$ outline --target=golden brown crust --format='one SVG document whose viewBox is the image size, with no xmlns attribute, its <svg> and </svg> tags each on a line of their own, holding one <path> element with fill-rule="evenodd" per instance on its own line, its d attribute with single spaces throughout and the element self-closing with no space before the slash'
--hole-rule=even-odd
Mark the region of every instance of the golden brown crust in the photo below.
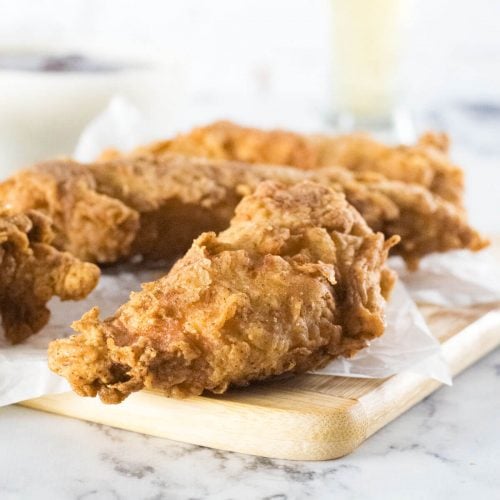
<svg viewBox="0 0 500 500">
<path fill-rule="evenodd" d="M 334 137 L 322 135 L 314 136 L 309 139 L 315 144 L 318 155 L 318 166 L 335 165 L 341 165 L 349 169 L 359 172 L 378 172 L 390 179 L 422 185 L 442 198 L 458 206 L 462 205 L 464 185 L 463 171 L 452 163 L 448 155 L 448 139 L 446 135 L 427 132 L 422 136 L 415 145 L 390 147 L 376 141 L 366 134 L 356 134 Z"/>
<path fill-rule="evenodd" d="M 462 249 L 478 251 L 489 245 L 489 241 L 470 226 L 467 222 L 464 212 L 451 203 L 445 201 L 418 185 L 392 181 L 381 181 L 374 184 L 377 193 L 390 199 L 398 208 L 398 216 L 392 220 L 387 219 L 381 220 L 382 226 L 372 225 L 374 229 L 383 231 L 387 237 L 396 234 L 401 237 L 401 241 L 395 249 L 394 254 L 402 256 L 411 270 L 415 270 L 418 266 L 420 259 L 430 253 Z"/>
<path fill-rule="evenodd" d="M 182 157 L 177 155 L 165 155 L 160 158 L 150 157 L 119 158 L 86 166 L 70 161 L 48 162 L 21 173 L 0 185 L 0 198 L 21 210 L 32 208 L 42 209 L 55 219 L 58 233 L 55 243 L 59 248 L 70 251 L 81 258 L 98 262 L 111 262 L 140 255 L 147 259 L 172 258 L 184 252 L 198 235 L 205 231 L 220 231 L 227 227 L 236 206 L 244 194 L 250 194 L 262 180 L 273 180 L 289 185 L 308 179 L 344 192 L 348 200 L 362 215 L 373 230 L 382 232 L 388 237 L 398 234 L 404 239 L 393 251 L 401 255 L 414 267 L 421 257 L 429 253 L 464 248 L 478 250 L 486 245 L 486 241 L 468 225 L 463 211 L 432 193 L 421 185 L 387 180 L 382 175 L 371 172 L 354 172 L 338 167 L 328 167 L 307 171 L 286 167 Z"/>
<path fill-rule="evenodd" d="M 14 343 L 20 342 L 29 336 L 39 331 L 48 321 L 50 314 L 45 304 L 55 295 L 64 300 L 79 300 L 86 296 L 96 285 L 99 277 L 99 269 L 92 264 L 81 262 L 68 253 L 59 252 L 51 244 L 53 237 L 49 219 L 40 213 L 33 211 L 22 214 L 14 214 L 3 209 L 0 213 L 0 311 L 6 337 Z"/>
<path fill-rule="evenodd" d="M 320 135 L 305 135 L 279 130 L 268 131 L 242 126 L 224 121 L 193 129 L 190 133 L 180 135 L 172 139 L 140 147 L 131 153 L 132 156 L 151 155 L 157 157 L 173 153 L 219 159 L 292 166 L 304 169 L 338 165 L 356 171 L 371 171 L 381 173 L 389 179 L 420 184 L 446 200 L 459 206 L 462 204 L 463 191 L 463 171 L 453 164 L 448 155 L 449 140 L 445 134 L 426 132 L 414 146 L 387 146 L 364 134 L 356 134 L 336 136 Z M 115 159 L 121 154 L 116 151 L 107 151 L 101 159 Z"/>
<path fill-rule="evenodd" d="M 284 373 L 300 373 L 323 365 L 336 356 L 352 354 L 366 345 L 367 341 L 382 334 L 384 329 L 384 295 L 388 294 L 393 281 L 392 273 L 384 266 L 388 250 L 397 240 L 384 241 L 383 235 L 373 233 L 362 218 L 346 201 L 343 194 L 307 181 L 290 187 L 266 181 L 240 203 L 229 228 L 217 236 L 213 233 L 205 233 L 198 238 L 185 256 L 177 262 L 168 275 L 155 282 L 148 283 L 109 319 L 100 322 L 96 308 L 74 325 L 78 335 L 51 343 L 49 350 L 49 364 L 52 370 L 68 379 L 77 393 L 86 396 L 99 395 L 104 402 L 116 403 L 143 387 L 161 390 L 167 395 L 177 397 L 200 393 L 205 389 L 221 394 L 231 385 L 242 385 Z"/>
<path fill-rule="evenodd" d="M 306 169 L 318 167 L 317 151 L 307 138 L 295 133 L 281 130 L 265 131 L 253 128 L 239 126 L 227 121 L 220 121 L 208 126 L 196 128 L 186 134 L 179 135 L 172 140 L 162 141 L 138 148 L 132 154 L 136 156 L 143 156 L 147 153 L 157 157 L 166 154 L 176 154 L 222 160 L 234 160 L 249 163 L 265 163 L 277 165 L 286 165 Z M 107 153 L 100 159 L 109 159 L 114 156 Z"/>
<path fill-rule="evenodd" d="M 379 174 L 351 172 L 336 166 L 307 171 L 284 167 L 229 162 L 165 155 L 161 159 L 148 157 L 143 158 L 119 159 L 90 166 L 99 190 L 133 208 L 141 214 L 141 228 L 133 245 L 134 252 L 150 258 L 167 258 L 188 248 L 192 240 L 203 231 L 220 231 L 227 226 L 236 206 L 243 194 L 252 192 L 261 181 L 270 179 L 290 185 L 307 179 L 346 193 L 348 201 L 359 211 L 373 230 L 382 232 L 387 236 L 402 235 L 402 242 L 392 250 L 401 256 L 414 268 L 420 258 L 426 254 L 464 248 L 479 250 L 488 243 L 468 225 L 463 211 L 435 195 L 420 185 L 387 180 Z"/>
<path fill-rule="evenodd" d="M 18 212 L 34 209 L 42 212 L 50 217 L 53 222 L 55 235 L 53 243 L 55 247 L 69 252 L 83 260 L 102 263 L 114 262 L 129 255 L 131 245 L 139 226 L 138 214 L 118 200 L 101 194 L 97 192 L 93 176 L 85 166 L 67 159 L 62 159 L 41 163 L 18 173 L 0 185 L 0 199 L 2 204 Z"/>
</svg>

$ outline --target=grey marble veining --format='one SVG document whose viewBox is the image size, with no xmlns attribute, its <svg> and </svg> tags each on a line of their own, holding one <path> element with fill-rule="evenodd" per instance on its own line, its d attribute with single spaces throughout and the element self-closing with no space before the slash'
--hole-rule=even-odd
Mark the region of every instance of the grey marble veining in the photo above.
<svg viewBox="0 0 500 500">
<path fill-rule="evenodd" d="M 0 409 L 0 496 L 1 500 L 22 499 L 170 499 L 263 499 L 286 500 L 308 498 L 356 499 L 361 498 L 406 499 L 495 499 L 500 491 L 498 460 L 500 452 L 500 349 L 458 376 L 453 387 L 442 388 L 373 436 L 351 455 L 334 461 L 316 462 L 296 462 L 256 457 L 198 447 L 33 411 L 15 406 Z"/>
</svg>

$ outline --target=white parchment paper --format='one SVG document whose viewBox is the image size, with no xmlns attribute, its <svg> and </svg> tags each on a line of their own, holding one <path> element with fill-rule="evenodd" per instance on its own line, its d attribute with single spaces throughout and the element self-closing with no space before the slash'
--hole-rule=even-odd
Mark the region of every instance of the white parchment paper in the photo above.
<svg viewBox="0 0 500 500">
<path fill-rule="evenodd" d="M 447 384 L 451 384 L 451 378 L 446 364 L 441 354 L 440 344 L 432 334 L 416 304 L 411 298 L 405 286 L 401 281 L 397 281 L 390 300 L 387 305 L 386 316 L 387 325 L 383 336 L 372 341 L 368 347 L 360 351 L 350 358 L 338 358 L 322 369 L 314 373 L 371 378 L 381 378 L 405 371 L 417 373 L 436 379 Z"/>
<path fill-rule="evenodd" d="M 408 370 L 450 384 L 451 379 L 438 342 L 433 336 L 414 301 L 450 306 L 461 306 L 500 301 L 500 269 L 487 253 L 452 252 L 448 254 L 431 256 L 425 259 L 417 273 L 408 273 L 400 259 L 390 258 L 390 265 L 401 275 L 387 308 L 387 326 L 384 335 L 351 358 L 335 360 L 319 372 L 325 374 L 374 378 L 385 377 Z M 140 283 L 154 279 L 167 272 L 167 268 L 141 269 L 130 266 L 104 272 L 96 290 L 81 302 L 61 302 L 54 298 L 49 305 L 53 315 L 47 327 L 21 345 L 11 347 L 0 333 L 0 406 L 48 394 L 68 391 L 69 387 L 65 380 L 51 373 L 47 366 L 46 348 L 51 340 L 71 334 L 70 324 L 95 305 L 100 306 L 103 318 L 128 299 L 129 292 L 140 288 Z M 103 149 L 110 147 L 127 149 L 153 138 L 139 112 L 124 100 L 117 98 L 111 102 L 107 110 L 93 121 L 83 132 L 75 154 L 80 161 L 89 161 Z"/>
<path fill-rule="evenodd" d="M 486 249 L 480 252 L 475 253 L 465 250 L 448 252 L 444 254 L 433 254 L 426 257 L 420 262 L 419 269 L 414 272 L 408 271 L 401 258 L 389 258 L 390 265 L 398 274 L 405 284 L 411 296 L 416 302 L 434 304 L 449 307 L 464 307 L 484 303 L 492 303 L 500 300 L 500 266 L 490 250 Z"/>
</svg>

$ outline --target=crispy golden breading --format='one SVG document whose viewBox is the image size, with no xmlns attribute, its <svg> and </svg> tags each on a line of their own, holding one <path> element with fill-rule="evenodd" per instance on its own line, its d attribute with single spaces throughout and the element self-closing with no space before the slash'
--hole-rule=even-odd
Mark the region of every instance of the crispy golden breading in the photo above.
<svg viewBox="0 0 500 500">
<path fill-rule="evenodd" d="M 303 182 L 290 187 L 266 181 L 254 193 L 241 201 L 229 228 L 218 235 L 207 232 L 198 237 L 186 255 L 176 263 L 168 275 L 155 282 L 148 283 L 111 317 L 101 322 L 98 309 L 93 309 L 73 326 L 80 334 L 52 342 L 49 348 L 49 365 L 52 370 L 68 379 L 75 391 L 82 396 L 99 396 L 105 403 L 119 403 L 132 392 L 145 388 L 160 390 L 168 396 L 181 397 L 200 394 L 205 390 L 223 394 L 230 385 L 241 386 L 284 373 L 300 373 L 322 366 L 338 355 L 350 356 L 384 331 L 384 299 L 393 287 L 394 275 L 384 266 L 388 251 L 398 238 L 385 241 L 382 234 L 372 232 L 358 212 L 347 203 L 343 194 L 311 182 Z"/>
<path fill-rule="evenodd" d="M 336 137 L 320 135 L 310 137 L 318 154 L 318 165 L 341 165 L 354 171 L 368 172 L 373 171 L 383 174 L 386 178 L 406 182 L 419 184 L 425 187 L 442 198 L 458 206 L 462 205 L 464 185 L 464 178 L 463 171 L 451 162 L 448 154 L 449 142 L 445 134 L 434 133 L 428 132 L 420 137 L 416 145 L 390 147 L 376 141 L 366 134 L 355 134 Z"/>
<path fill-rule="evenodd" d="M 86 167 L 70 160 L 63 159 L 41 163 L 16 174 L 6 181 L 0 184 L 0 203 L 17 211 L 25 211 L 29 209 L 36 209 L 48 215 L 53 222 L 55 235 L 53 246 L 69 252 L 83 260 L 102 263 L 114 262 L 129 255 L 131 245 L 139 226 L 139 217 L 137 213 L 119 201 L 96 192 L 95 180 Z"/>
<path fill-rule="evenodd" d="M 171 140 L 161 141 L 139 147 L 132 152 L 131 156 L 140 156 L 151 155 L 158 157 L 167 154 L 176 154 L 222 160 L 234 160 L 249 163 L 261 163 L 292 166 L 304 169 L 317 168 L 318 164 L 318 154 L 308 138 L 292 132 L 279 130 L 267 131 L 239 126 L 230 122 L 221 121 L 204 127 L 196 128 L 186 134 L 179 135 Z M 100 160 L 107 161 L 121 156 L 120 152 L 113 150 L 107 150 L 101 155 Z"/>
<path fill-rule="evenodd" d="M 268 131 L 240 126 L 230 122 L 222 121 L 198 128 L 169 140 L 163 141 L 140 147 L 131 153 L 132 157 L 148 155 L 161 156 L 167 153 L 173 153 L 219 159 L 292 166 L 304 169 L 338 165 L 356 171 L 371 171 L 381 173 L 389 179 L 420 184 L 447 200 L 459 206 L 462 204 L 463 188 L 463 171 L 453 164 L 448 155 L 448 139 L 445 134 L 430 133 L 424 134 L 414 146 L 389 146 L 379 143 L 366 134 L 357 134 L 336 136 L 320 135 L 304 135 L 280 130 Z M 120 156 L 120 152 L 109 150 L 103 154 L 102 159 L 107 160 Z"/>
<path fill-rule="evenodd" d="M 49 215 L 63 211 L 66 220 L 74 221 L 69 202 L 63 210 L 56 204 L 65 197 L 71 198 L 68 193 L 58 199 L 52 195 L 53 185 L 59 185 L 61 173 L 65 168 L 72 173 L 72 179 L 82 176 L 87 179 L 85 196 L 79 196 L 78 209 L 81 214 L 94 214 L 100 207 L 94 200 L 103 200 L 107 206 L 120 207 L 118 214 L 128 214 L 129 223 L 123 224 L 113 211 L 92 215 L 88 223 L 72 226 L 78 229 L 59 238 L 62 248 L 71 251 L 81 258 L 103 262 L 140 255 L 147 259 L 171 258 L 186 251 L 197 236 L 205 231 L 220 231 L 226 228 L 242 195 L 252 192 L 262 180 L 274 180 L 288 184 L 311 180 L 344 192 L 348 200 L 362 215 L 373 230 L 382 232 L 388 237 L 399 234 L 403 237 L 401 244 L 394 248 L 394 252 L 403 256 L 410 266 L 415 267 L 421 257 L 429 253 L 462 248 L 478 250 L 487 244 L 467 223 L 463 211 L 433 194 L 420 185 L 387 180 L 379 174 L 354 172 L 338 167 L 329 167 L 308 171 L 285 167 L 260 165 L 182 157 L 175 155 L 165 155 L 161 159 L 149 157 L 120 159 L 83 166 L 70 161 L 50 162 L 23 173 L 7 182 L 7 187 L 0 185 L 0 201 L 5 191 L 20 210 L 50 206 Z M 25 181 L 28 177 L 36 187 L 37 197 L 28 196 L 36 189 Z M 46 202 L 42 194 L 45 190 L 50 201 Z"/>
<path fill-rule="evenodd" d="M 262 180 L 273 180 L 288 184 L 309 180 L 344 192 L 348 200 L 362 215 L 373 230 L 382 232 L 387 236 L 402 235 L 402 242 L 392 250 L 403 257 L 411 268 L 416 267 L 420 258 L 429 253 L 465 248 L 478 251 L 488 243 L 468 225 L 463 211 L 435 195 L 420 185 L 387 180 L 381 175 L 369 173 L 355 173 L 339 167 L 326 167 L 310 171 L 303 171 L 292 168 L 255 164 L 251 169 L 244 163 L 214 161 L 170 155 L 159 159 L 150 158 L 120 159 L 90 166 L 99 190 L 133 208 L 141 214 L 141 228 L 133 245 L 133 252 L 151 259 L 171 257 L 173 252 L 181 252 L 188 248 L 192 240 L 203 231 L 220 231 L 226 227 L 242 194 L 251 193 Z"/>
<path fill-rule="evenodd" d="M 32 211 L 25 214 L 14 214 L 3 209 L 0 213 L 0 312 L 6 337 L 14 343 L 20 342 L 29 336 L 39 331 L 48 321 L 50 313 L 45 304 L 55 295 L 64 300 L 80 300 L 90 293 L 97 283 L 99 276 L 99 269 L 93 264 L 81 262 L 68 253 L 59 252 L 51 244 L 53 237 L 49 219 L 40 213 Z"/>
</svg>

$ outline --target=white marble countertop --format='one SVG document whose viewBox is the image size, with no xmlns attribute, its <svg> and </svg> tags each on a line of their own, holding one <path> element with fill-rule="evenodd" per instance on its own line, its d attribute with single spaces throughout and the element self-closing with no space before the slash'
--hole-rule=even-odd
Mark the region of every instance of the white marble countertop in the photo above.
<svg viewBox="0 0 500 500">
<path fill-rule="evenodd" d="M 497 498 L 500 487 L 498 460 L 500 437 L 500 350 L 497 350 L 457 377 L 454 386 L 442 388 L 373 436 L 351 455 L 334 461 L 318 462 L 295 462 L 269 459 L 213 450 L 119 430 L 14 406 L 0 408 L 0 496 L 1 500 L 90 499 L 264 499 L 282 500 L 312 498 L 358 499 L 479 499 L 484 500 Z"/>
</svg>

